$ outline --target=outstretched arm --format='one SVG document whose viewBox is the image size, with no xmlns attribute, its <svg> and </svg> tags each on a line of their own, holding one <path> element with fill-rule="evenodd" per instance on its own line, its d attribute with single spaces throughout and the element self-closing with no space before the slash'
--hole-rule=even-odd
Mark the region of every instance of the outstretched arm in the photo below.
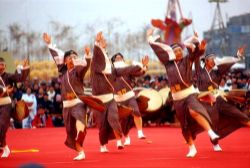
<svg viewBox="0 0 250 168">
<path fill-rule="evenodd" d="M 106 46 L 106 42 L 103 36 L 102 32 L 99 32 L 96 36 L 94 48 L 92 61 L 91 66 L 91 71 L 98 73 L 104 73 L 108 72 L 111 73 L 111 63 L 109 59 L 108 58 L 107 54 L 105 50 Z"/>
<path fill-rule="evenodd" d="M 138 65 L 140 68 L 140 70 L 135 71 L 130 74 L 131 77 L 136 77 L 144 75 L 148 68 L 149 58 L 146 54 L 142 59 L 140 64 L 140 62 L 133 62 L 132 65 Z"/>
<path fill-rule="evenodd" d="M 84 50 L 85 52 L 83 60 L 82 58 L 81 58 L 75 61 L 78 61 L 78 63 L 73 63 L 75 64 L 76 72 L 78 77 L 83 78 L 85 75 L 90 66 L 92 55 L 90 52 L 90 50 L 89 46 L 85 46 Z"/>
<path fill-rule="evenodd" d="M 215 59 L 215 63 L 218 67 L 218 72 L 222 75 L 226 74 L 234 64 L 238 62 L 244 58 L 245 46 L 243 46 L 239 48 L 237 52 L 236 56 L 232 57 L 234 56 L 229 56 L 221 58 L 217 58 Z"/>
<path fill-rule="evenodd" d="M 24 82 L 27 78 L 29 74 L 30 70 L 29 63 L 28 64 L 28 59 L 24 59 L 22 64 L 17 66 L 17 69 L 15 73 L 11 74 L 10 73 L 8 78 L 14 82 Z"/>
<path fill-rule="evenodd" d="M 51 36 L 47 33 L 43 33 L 43 39 L 44 41 L 47 45 L 49 49 L 50 53 L 54 60 L 58 68 L 58 71 L 61 72 L 64 66 L 64 52 L 56 47 L 56 45 L 53 45 L 52 42 Z"/>
<path fill-rule="evenodd" d="M 153 31 L 154 31 L 153 29 L 149 29 L 147 32 L 147 38 L 150 45 L 156 55 L 161 62 L 165 65 L 170 61 L 175 59 L 176 58 L 174 53 L 171 47 L 167 45 L 157 41 L 159 39 L 159 35 L 158 37 L 153 37 Z"/>
</svg>

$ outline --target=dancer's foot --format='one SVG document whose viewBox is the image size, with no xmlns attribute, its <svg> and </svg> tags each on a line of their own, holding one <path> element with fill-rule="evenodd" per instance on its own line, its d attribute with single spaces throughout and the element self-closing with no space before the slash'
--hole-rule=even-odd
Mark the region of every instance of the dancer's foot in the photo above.
<svg viewBox="0 0 250 168">
<path fill-rule="evenodd" d="M 189 153 L 185 156 L 188 157 L 196 157 L 194 156 L 198 153 L 197 152 L 195 145 L 190 145 L 189 148 Z"/>
<path fill-rule="evenodd" d="M 124 149 L 124 147 L 121 140 L 117 140 L 117 149 L 119 150 Z"/>
<path fill-rule="evenodd" d="M 215 144 L 217 145 L 213 145 L 213 147 L 214 151 L 219 152 L 223 151 L 222 150 L 222 149 L 219 144 Z"/>
<path fill-rule="evenodd" d="M 1 158 L 7 158 L 10 154 L 10 150 L 7 145 L 3 148 L 3 154 L 2 152 Z"/>
<path fill-rule="evenodd" d="M 141 139 L 146 139 L 146 137 L 143 133 L 142 130 L 138 130 L 138 138 Z"/>
<path fill-rule="evenodd" d="M 101 145 L 100 150 L 101 153 L 108 153 L 109 151 L 106 146 L 107 145 Z"/>
<path fill-rule="evenodd" d="M 85 158 L 85 155 L 84 151 L 79 152 L 78 154 L 73 160 L 77 161 L 82 160 L 86 159 Z"/>
<path fill-rule="evenodd" d="M 124 145 L 127 146 L 131 144 L 130 138 L 131 137 L 127 136 L 126 135 Z"/>
<path fill-rule="evenodd" d="M 212 141 L 214 141 L 220 137 L 211 129 L 208 131 L 208 133 Z"/>
</svg>

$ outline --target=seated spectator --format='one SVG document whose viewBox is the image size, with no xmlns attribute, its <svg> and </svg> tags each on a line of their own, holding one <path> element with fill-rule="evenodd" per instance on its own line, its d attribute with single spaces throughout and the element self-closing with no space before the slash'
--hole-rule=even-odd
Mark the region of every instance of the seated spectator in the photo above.
<svg viewBox="0 0 250 168">
<path fill-rule="evenodd" d="M 62 102 L 62 98 L 60 94 L 56 94 L 54 99 L 53 104 L 54 107 L 52 113 L 52 118 L 53 124 L 55 127 L 59 127 L 64 126 L 62 112 L 63 105 Z"/>
<path fill-rule="evenodd" d="M 49 97 L 47 93 L 45 93 L 44 96 L 43 104 L 41 105 L 43 105 L 45 109 L 45 113 L 47 114 L 51 114 L 53 110 L 54 106 L 53 108 L 53 105 L 52 101 L 49 100 Z"/>
<path fill-rule="evenodd" d="M 37 110 L 37 114 L 32 122 L 32 128 L 38 128 L 49 127 L 53 127 L 52 120 L 50 116 L 51 115 L 46 115 L 45 112 L 45 108 L 41 105 L 39 105 Z"/>
<path fill-rule="evenodd" d="M 55 91 L 53 86 L 51 85 L 50 84 L 49 89 L 47 93 L 48 94 L 48 98 L 52 103 L 55 96 Z"/>
</svg>

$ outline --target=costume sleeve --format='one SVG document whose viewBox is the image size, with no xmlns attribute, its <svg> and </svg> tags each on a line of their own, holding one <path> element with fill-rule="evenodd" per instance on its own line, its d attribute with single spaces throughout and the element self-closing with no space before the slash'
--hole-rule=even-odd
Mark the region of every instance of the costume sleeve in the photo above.
<svg viewBox="0 0 250 168">
<path fill-rule="evenodd" d="M 91 70 L 98 73 L 102 73 L 102 72 L 105 68 L 105 59 L 104 54 L 101 48 L 96 44 L 95 44 L 94 48 L 92 61 L 91 66 Z"/>
<path fill-rule="evenodd" d="M 6 88 L 4 88 L 1 84 L 0 86 L 0 97 L 6 92 Z"/>
<path fill-rule="evenodd" d="M 137 65 L 136 66 L 132 65 L 127 67 L 121 68 L 113 68 L 113 71 L 115 71 L 114 74 L 115 72 L 116 76 L 120 77 L 121 76 L 125 76 L 134 75 L 132 74 L 136 73 L 141 70 L 141 67 Z"/>
<path fill-rule="evenodd" d="M 219 58 L 215 58 L 215 66 L 216 64 L 218 68 L 218 72 L 222 75 L 226 74 L 230 69 L 233 65 L 241 60 L 239 57 L 235 56 L 236 57 L 230 56 L 225 56 L 227 57 Z"/>
<path fill-rule="evenodd" d="M 202 70 L 200 58 L 196 58 L 194 63 L 195 65 L 195 75 L 198 79 L 199 75 L 200 73 L 201 75 L 201 70 Z"/>
<path fill-rule="evenodd" d="M 21 68 L 21 69 L 19 74 L 17 70 L 15 73 L 8 73 L 8 80 L 12 81 L 13 82 L 24 82 L 27 78 L 29 74 L 30 70 L 30 68 L 28 67 L 24 68 Z"/>
<path fill-rule="evenodd" d="M 218 66 L 224 64 L 232 64 L 236 63 L 240 61 L 240 58 L 229 56 L 225 56 L 227 57 L 220 58 L 216 58 L 215 60 L 215 64 Z"/>
<path fill-rule="evenodd" d="M 163 43 L 156 41 L 159 40 L 159 36 L 155 38 L 152 36 L 151 35 L 148 39 L 149 44 L 160 61 L 165 65 L 170 61 L 175 59 L 176 58 L 174 53 L 171 47 Z"/>
<path fill-rule="evenodd" d="M 91 60 L 92 59 L 87 57 L 87 59 L 85 55 L 83 59 L 83 60 L 80 61 L 80 64 L 75 65 L 76 73 L 79 78 L 83 79 L 90 66 Z"/>
<path fill-rule="evenodd" d="M 222 64 L 218 66 L 218 73 L 222 76 L 227 73 L 234 64 L 235 63 L 228 63 L 226 64 Z"/>
<path fill-rule="evenodd" d="M 59 72 L 61 72 L 61 73 L 65 71 L 66 68 L 64 64 L 64 52 L 56 47 L 57 46 L 53 44 L 49 44 L 48 46 L 49 50 L 50 53 L 57 66 Z"/>
<path fill-rule="evenodd" d="M 184 43 L 184 45 L 187 49 L 189 54 L 188 55 L 189 60 L 192 62 L 196 61 L 196 59 L 199 59 L 203 54 L 204 56 L 205 50 L 203 50 L 199 49 L 199 45 L 200 43 L 199 39 L 195 36 L 191 36 L 191 37 L 184 41 L 183 45 Z"/>
</svg>

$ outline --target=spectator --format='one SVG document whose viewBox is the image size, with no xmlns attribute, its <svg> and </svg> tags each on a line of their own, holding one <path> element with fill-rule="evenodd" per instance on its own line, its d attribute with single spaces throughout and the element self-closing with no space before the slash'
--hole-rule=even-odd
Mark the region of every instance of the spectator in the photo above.
<svg viewBox="0 0 250 168">
<path fill-rule="evenodd" d="M 51 115 L 46 114 L 45 112 L 45 108 L 41 105 L 39 105 L 37 111 L 37 113 L 33 121 L 32 122 L 32 128 L 38 128 L 49 127 L 53 127 L 52 120 L 50 116 Z"/>
<path fill-rule="evenodd" d="M 29 112 L 29 116 L 27 118 L 23 119 L 22 124 L 23 128 L 31 128 L 31 123 L 35 116 L 37 112 L 37 101 L 35 95 L 31 93 L 31 88 L 29 86 L 26 90 L 26 93 L 22 95 L 22 101 L 23 99 L 28 106 Z"/>
<path fill-rule="evenodd" d="M 55 91 L 53 86 L 51 85 L 50 84 L 49 89 L 47 93 L 48 95 L 48 99 L 52 102 L 53 102 L 55 95 Z"/>
</svg>

